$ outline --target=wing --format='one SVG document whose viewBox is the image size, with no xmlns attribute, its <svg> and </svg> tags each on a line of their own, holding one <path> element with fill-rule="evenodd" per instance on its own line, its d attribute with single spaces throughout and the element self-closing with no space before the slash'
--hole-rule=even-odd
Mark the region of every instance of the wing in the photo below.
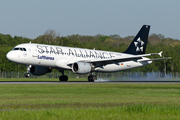
<svg viewBox="0 0 180 120">
<path fill-rule="evenodd" d="M 168 59 L 173 59 L 170 57 L 166 57 L 168 58 L 159 58 L 146 60 L 138 60 L 138 62 L 142 62 L 151 61 L 163 60 Z"/>
<path fill-rule="evenodd" d="M 144 54 L 138 55 L 134 55 L 124 56 L 108 59 L 97 59 L 78 61 L 69 61 L 68 63 L 69 65 L 74 63 L 77 62 L 82 62 L 91 63 L 97 67 L 106 66 L 104 65 L 111 64 L 115 64 L 119 65 L 120 62 L 125 62 L 134 60 L 132 61 L 142 62 L 149 61 L 160 60 L 165 59 L 169 59 L 171 58 L 166 58 L 152 59 L 148 59 L 144 60 L 143 57 L 154 55 L 160 55 L 161 57 L 162 52 L 159 53 Z"/>
<path fill-rule="evenodd" d="M 139 62 L 155 61 L 157 60 L 172 59 L 170 57 L 164 58 L 150 59 L 143 59 L 143 57 L 154 55 L 156 54 L 154 52 L 153 54 L 149 54 L 139 55 L 128 57 L 124 57 L 112 59 L 106 59 L 100 60 L 96 60 L 84 61 L 87 62 L 94 64 L 96 67 L 106 66 L 104 65 L 111 64 L 115 64 L 119 65 L 120 62 L 134 61 Z"/>
</svg>

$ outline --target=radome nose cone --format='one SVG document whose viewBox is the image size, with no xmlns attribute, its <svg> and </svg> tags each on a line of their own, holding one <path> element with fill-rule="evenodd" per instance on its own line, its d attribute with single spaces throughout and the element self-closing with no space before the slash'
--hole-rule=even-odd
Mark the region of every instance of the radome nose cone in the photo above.
<svg viewBox="0 0 180 120">
<path fill-rule="evenodd" d="M 14 58 L 14 56 L 12 52 L 11 51 L 6 54 L 7 59 L 12 61 Z"/>
</svg>

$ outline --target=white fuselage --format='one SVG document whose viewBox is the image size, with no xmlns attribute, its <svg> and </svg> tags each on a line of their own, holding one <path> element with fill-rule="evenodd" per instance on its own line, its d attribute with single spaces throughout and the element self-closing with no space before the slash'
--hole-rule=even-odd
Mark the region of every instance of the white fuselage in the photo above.
<svg viewBox="0 0 180 120">
<path fill-rule="evenodd" d="M 51 45 L 24 43 L 26 44 L 21 44 L 16 46 L 15 48 L 25 48 L 24 50 L 22 49 L 17 50 L 13 49 L 7 54 L 7 58 L 12 61 L 20 64 L 37 66 L 50 67 L 56 69 L 72 70 L 71 66 L 68 64 L 71 63 L 81 61 L 90 61 L 96 59 L 98 60 L 113 59 L 124 57 L 132 57 L 136 55 L 134 55 L 128 54 L 115 52 L 103 51 L 98 50 L 84 49 L 69 47 L 57 46 Z M 92 71 L 101 72 L 113 72 L 130 69 L 143 66 L 152 63 L 152 61 L 139 62 L 135 60 L 130 60 L 132 61 L 120 62 L 116 64 L 112 63 L 113 64 L 108 64 L 102 67 L 97 67 Z M 142 58 L 142 59 L 147 60 L 149 60 L 149 58 L 143 57 Z"/>
</svg>

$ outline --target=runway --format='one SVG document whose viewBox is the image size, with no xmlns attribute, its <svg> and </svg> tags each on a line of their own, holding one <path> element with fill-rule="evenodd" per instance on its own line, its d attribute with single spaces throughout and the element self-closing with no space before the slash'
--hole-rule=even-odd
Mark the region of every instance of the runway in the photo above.
<svg viewBox="0 0 180 120">
<path fill-rule="evenodd" d="M 96 82 L 80 81 L 69 81 L 65 82 L 53 81 L 0 81 L 0 85 L 5 84 L 180 84 L 180 81 L 100 81 Z"/>
</svg>

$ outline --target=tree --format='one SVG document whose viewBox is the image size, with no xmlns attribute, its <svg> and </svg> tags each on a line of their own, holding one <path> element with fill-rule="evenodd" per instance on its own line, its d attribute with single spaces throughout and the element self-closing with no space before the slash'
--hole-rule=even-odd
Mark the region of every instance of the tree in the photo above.
<svg viewBox="0 0 180 120">
<path fill-rule="evenodd" d="M 55 30 L 50 29 L 46 31 L 45 32 L 43 36 L 43 38 L 46 43 L 51 44 L 53 42 L 55 44 L 59 43 L 58 42 L 58 40 L 57 42 L 55 38 L 61 34 L 56 34 Z"/>
</svg>

